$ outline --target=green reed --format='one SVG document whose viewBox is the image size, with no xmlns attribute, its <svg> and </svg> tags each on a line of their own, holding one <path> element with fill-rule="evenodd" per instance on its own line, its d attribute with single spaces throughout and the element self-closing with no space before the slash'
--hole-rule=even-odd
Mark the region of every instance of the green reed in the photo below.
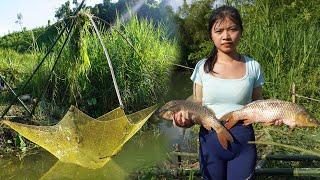
<svg viewBox="0 0 320 180">
<path fill-rule="evenodd" d="M 177 44 L 174 40 L 169 40 L 166 34 L 166 29 L 161 25 L 155 25 L 152 21 L 140 20 L 134 15 L 129 22 L 122 23 L 118 20 L 115 26 L 110 29 L 101 21 L 97 22 L 112 62 L 120 92 L 126 110 L 133 111 L 149 106 L 158 102 L 163 98 L 168 90 L 167 84 L 172 70 L 172 63 L 177 62 L 179 52 Z M 68 44 L 64 49 L 58 62 L 51 80 L 46 97 L 53 102 L 59 105 L 66 106 L 70 104 L 74 104 L 95 116 L 119 106 L 106 57 L 103 52 L 102 47 L 89 21 L 85 15 L 80 15 L 75 18 L 76 22 L 75 28 L 71 34 Z M 65 33 L 54 49 L 52 54 L 45 64 L 39 71 L 29 87 L 29 91 L 35 92 L 35 96 L 40 95 L 44 88 L 55 59 L 66 37 Z"/>
<path fill-rule="evenodd" d="M 290 14 L 281 13 L 272 11 L 270 1 L 256 1 L 255 6 L 249 7 L 242 7 L 244 26 L 245 31 L 239 49 L 243 53 L 255 58 L 261 65 L 264 71 L 265 83 L 263 89 L 264 98 L 274 98 L 291 101 L 291 86 L 295 82 L 297 94 L 316 99 L 320 99 L 320 61 L 319 57 L 320 41 L 318 37 L 320 37 L 320 32 L 315 19 L 313 21 L 307 16 L 290 17 Z M 274 142 L 285 144 L 294 147 L 307 149 L 319 154 L 320 144 L 315 137 L 319 137 L 320 129 L 299 129 L 291 130 L 284 126 L 280 127 L 271 127 L 271 133 Z M 320 115 L 319 102 L 297 98 L 297 103 L 304 106 L 314 117 L 320 121 Z M 276 146 L 275 151 L 286 152 L 293 150 L 282 147 Z M 261 129 L 261 126 L 255 126 L 256 129 Z"/>
</svg>

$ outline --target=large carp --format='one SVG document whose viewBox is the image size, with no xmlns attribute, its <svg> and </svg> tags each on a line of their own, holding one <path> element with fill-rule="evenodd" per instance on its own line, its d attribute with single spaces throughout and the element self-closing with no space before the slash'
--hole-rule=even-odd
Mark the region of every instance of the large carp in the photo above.
<svg viewBox="0 0 320 180">
<path fill-rule="evenodd" d="M 157 111 L 157 115 L 162 118 L 168 120 L 173 120 L 173 114 L 179 112 L 179 111 L 183 111 L 188 113 L 187 126 L 190 126 L 194 124 L 198 124 L 203 126 L 206 129 L 210 131 L 213 129 L 217 134 L 218 139 L 220 143 L 225 150 L 228 146 L 228 142 L 233 142 L 233 138 L 228 131 L 220 122 L 216 117 L 214 112 L 198 103 L 186 100 L 174 100 L 167 103 L 163 106 Z"/>
<path fill-rule="evenodd" d="M 227 114 L 222 117 L 221 120 L 226 120 L 227 122 L 224 126 L 229 129 L 235 125 L 238 121 L 243 120 L 244 125 L 248 125 L 254 123 L 260 122 L 266 125 L 272 125 L 277 120 L 282 120 L 284 124 L 288 125 L 290 128 L 299 127 L 316 127 L 319 125 L 317 121 L 311 117 L 305 108 L 294 103 L 280 100 L 272 99 L 266 100 L 260 100 L 254 101 L 246 105 L 239 110 L 234 111 Z"/>
</svg>

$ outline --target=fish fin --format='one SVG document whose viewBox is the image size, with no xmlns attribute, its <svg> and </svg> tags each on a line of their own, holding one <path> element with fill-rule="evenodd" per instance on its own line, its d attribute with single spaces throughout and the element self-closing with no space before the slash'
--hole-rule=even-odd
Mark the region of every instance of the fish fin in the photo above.
<svg viewBox="0 0 320 180">
<path fill-rule="evenodd" d="M 245 126 L 252 124 L 254 121 L 251 119 L 245 119 L 244 118 L 243 123 Z"/>
<path fill-rule="evenodd" d="M 211 125 L 209 125 L 203 124 L 202 126 L 207 130 L 210 132 L 212 131 L 212 129 Z"/>
<path fill-rule="evenodd" d="M 189 101 L 192 101 L 193 103 L 194 99 L 192 94 L 191 96 L 190 96 L 185 100 Z"/>
<path fill-rule="evenodd" d="M 290 130 L 292 131 L 296 126 L 295 124 L 293 125 L 289 125 Z"/>
<path fill-rule="evenodd" d="M 202 105 L 201 101 L 196 100 L 192 94 L 191 96 L 190 96 L 185 100 L 190 101 L 192 102 L 202 106 Z"/>
<path fill-rule="evenodd" d="M 234 112 L 230 112 L 225 114 L 220 118 L 219 119 L 219 120 L 224 121 L 229 121 L 230 118 L 231 120 L 233 113 Z"/>
<path fill-rule="evenodd" d="M 265 126 L 269 126 L 274 124 L 274 122 L 265 122 L 261 125 Z"/>
<path fill-rule="evenodd" d="M 228 133 L 227 129 L 223 128 L 223 130 L 221 132 L 217 133 L 218 140 L 221 145 L 224 149 L 227 149 L 228 147 L 228 142 L 232 143 L 233 142 L 233 138 L 229 132 Z"/>
<path fill-rule="evenodd" d="M 230 117 L 227 122 L 226 122 L 224 126 L 229 130 L 230 129 L 240 120 L 238 119 L 236 119 L 232 116 L 230 116 Z"/>
</svg>

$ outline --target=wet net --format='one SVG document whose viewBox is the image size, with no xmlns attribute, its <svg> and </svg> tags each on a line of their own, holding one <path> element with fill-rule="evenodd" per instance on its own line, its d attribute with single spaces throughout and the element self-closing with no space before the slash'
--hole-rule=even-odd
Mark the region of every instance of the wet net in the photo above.
<svg viewBox="0 0 320 180">
<path fill-rule="evenodd" d="M 78 164 L 83 167 L 94 169 L 103 167 L 108 161 L 120 151 L 122 147 L 144 124 L 156 109 L 155 105 L 129 115 L 125 115 L 124 111 L 120 107 L 96 119 L 93 118 L 87 115 L 74 106 L 71 106 L 66 114 L 58 124 L 51 126 L 38 126 L 28 125 L 5 120 L 1 122 L 7 125 L 26 138 L 42 147 L 58 158 L 62 162 Z"/>
</svg>

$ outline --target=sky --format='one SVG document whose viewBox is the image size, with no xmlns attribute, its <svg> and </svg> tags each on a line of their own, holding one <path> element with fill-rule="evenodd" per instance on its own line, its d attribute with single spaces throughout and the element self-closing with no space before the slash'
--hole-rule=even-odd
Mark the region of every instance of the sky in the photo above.
<svg viewBox="0 0 320 180">
<path fill-rule="evenodd" d="M 56 20 L 54 16 L 56 10 L 63 4 L 68 0 L 1 0 L 0 7 L 0 37 L 11 32 L 20 31 L 24 26 L 28 29 L 32 29 L 36 27 L 46 26 L 49 20 L 54 23 Z M 92 6 L 98 3 L 102 3 L 103 0 L 86 0 L 87 6 Z M 22 22 L 21 26 L 15 22 L 17 21 L 17 16 L 18 12 L 22 14 Z"/>
<path fill-rule="evenodd" d="M 7 34 L 14 32 L 21 31 L 24 27 L 28 30 L 38 27 L 45 26 L 48 24 L 48 19 L 52 23 L 57 21 L 54 16 L 57 9 L 68 0 L 1 0 L 0 7 L 0 37 Z M 168 3 L 175 9 L 183 3 L 183 0 L 168 0 Z M 87 6 L 93 6 L 98 3 L 102 3 L 104 0 L 85 0 Z M 20 12 L 22 16 L 22 24 L 14 23 L 18 20 L 17 16 Z M 119 0 L 111 0 L 111 2 L 116 2 Z M 187 0 L 188 4 L 193 0 Z M 82 0 L 78 0 L 79 4 Z"/>
</svg>

